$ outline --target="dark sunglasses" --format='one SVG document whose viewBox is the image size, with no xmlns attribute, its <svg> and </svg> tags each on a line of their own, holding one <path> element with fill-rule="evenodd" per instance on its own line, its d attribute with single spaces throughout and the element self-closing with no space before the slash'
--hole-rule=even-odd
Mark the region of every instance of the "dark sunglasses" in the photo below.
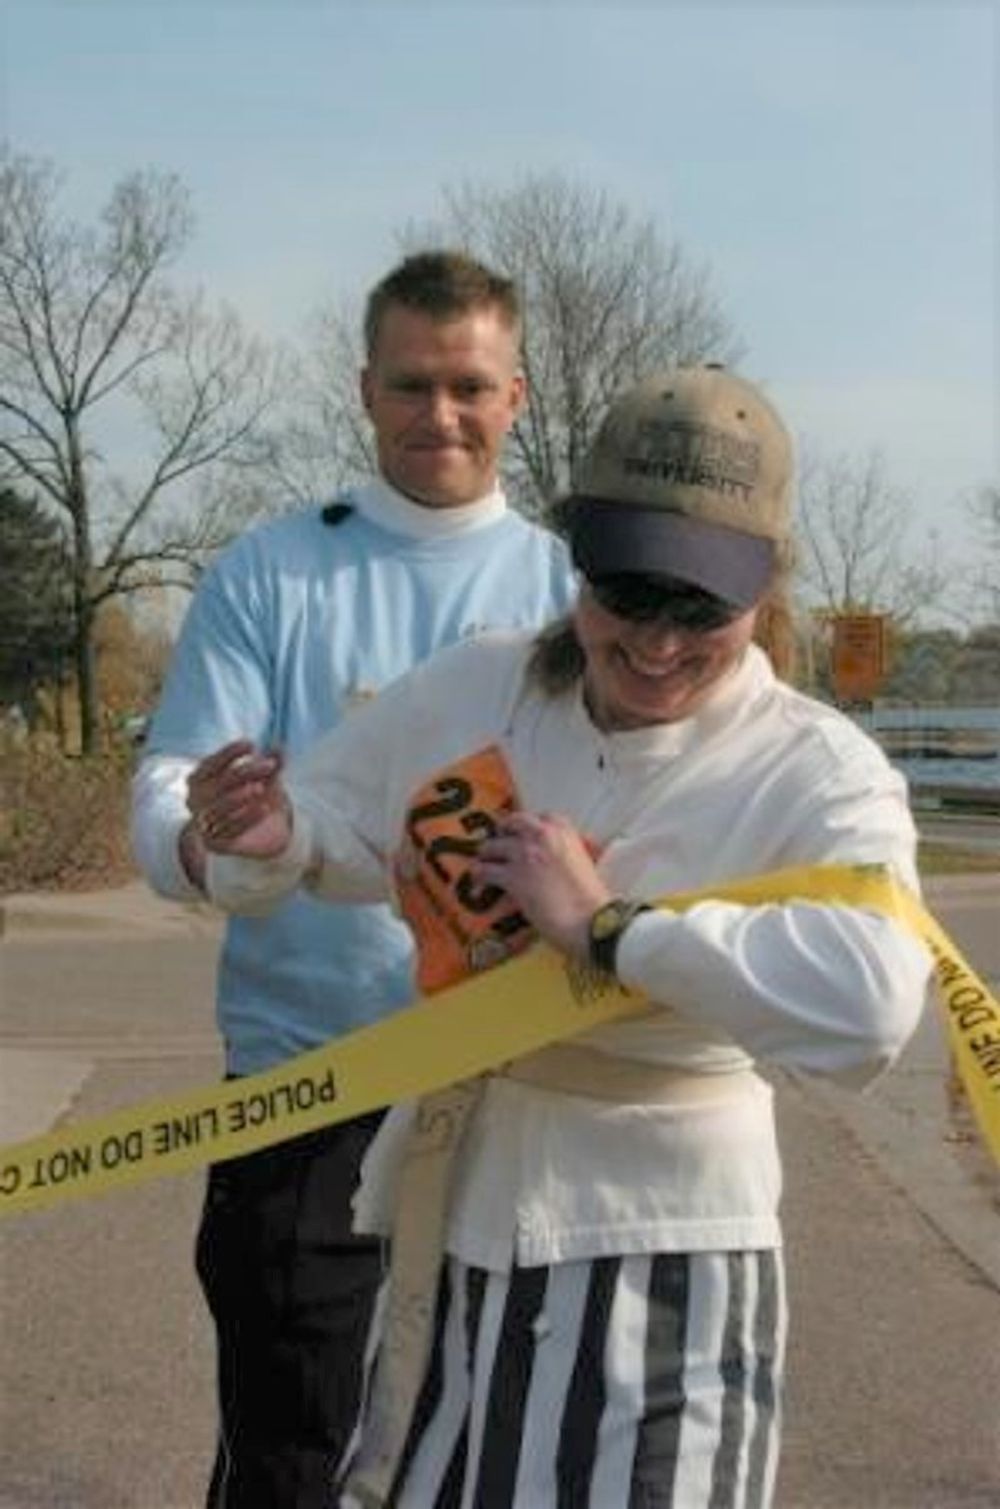
<svg viewBox="0 0 1000 1509">
<path fill-rule="evenodd" d="M 636 623 L 658 623 L 693 632 L 709 632 L 731 623 L 743 610 L 703 590 L 678 581 L 629 573 L 612 575 L 588 580 L 590 591 L 601 608 L 617 617 Z"/>
</svg>

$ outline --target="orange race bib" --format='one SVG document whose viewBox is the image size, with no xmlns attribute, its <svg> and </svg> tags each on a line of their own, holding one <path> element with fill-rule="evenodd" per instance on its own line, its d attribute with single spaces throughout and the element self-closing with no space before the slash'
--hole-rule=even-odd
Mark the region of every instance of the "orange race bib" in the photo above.
<svg viewBox="0 0 1000 1509">
<path fill-rule="evenodd" d="M 525 917 L 500 887 L 475 883 L 469 873 L 481 842 L 495 833 L 498 819 L 520 806 L 515 786 L 504 755 L 496 746 L 487 746 L 433 776 L 415 792 L 407 807 L 403 840 L 394 860 L 394 874 L 401 909 L 414 934 L 418 957 L 418 981 L 421 992 L 428 995 L 504 960 L 526 948 L 536 935 Z"/>
</svg>

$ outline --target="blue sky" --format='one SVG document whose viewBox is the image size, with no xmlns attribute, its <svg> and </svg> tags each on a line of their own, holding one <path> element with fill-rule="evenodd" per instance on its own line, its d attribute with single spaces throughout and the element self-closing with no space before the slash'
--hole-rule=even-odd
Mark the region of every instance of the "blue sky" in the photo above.
<svg viewBox="0 0 1000 1509">
<path fill-rule="evenodd" d="M 1000 474 L 998 450 L 998 6 L 954 3 L 624 4 L 355 3 L 138 0 L 0 0 L 0 131 L 20 150 L 51 157 L 67 171 L 68 202 L 89 215 L 123 172 L 145 165 L 178 172 L 192 191 L 199 228 L 178 273 L 231 302 L 262 332 L 299 336 L 312 310 L 331 298 L 360 294 L 396 258 L 396 231 L 434 211 L 442 184 L 470 179 L 503 187 L 530 170 L 559 170 L 620 199 L 704 263 L 747 348 L 744 371 L 767 384 L 801 437 L 829 452 L 883 448 L 891 480 L 913 493 L 919 525 L 934 524 L 949 539 L 965 529 L 955 496 Z"/>
</svg>

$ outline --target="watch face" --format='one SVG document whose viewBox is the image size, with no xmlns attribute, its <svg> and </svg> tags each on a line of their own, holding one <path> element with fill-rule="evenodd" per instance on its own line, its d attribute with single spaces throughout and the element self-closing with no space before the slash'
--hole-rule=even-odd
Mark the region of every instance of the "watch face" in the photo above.
<svg viewBox="0 0 1000 1509">
<path fill-rule="evenodd" d="M 620 926 L 622 918 L 622 908 L 620 902 L 613 901 L 604 905 L 594 914 L 591 924 L 591 936 L 596 940 L 604 939 L 613 935 Z"/>
</svg>

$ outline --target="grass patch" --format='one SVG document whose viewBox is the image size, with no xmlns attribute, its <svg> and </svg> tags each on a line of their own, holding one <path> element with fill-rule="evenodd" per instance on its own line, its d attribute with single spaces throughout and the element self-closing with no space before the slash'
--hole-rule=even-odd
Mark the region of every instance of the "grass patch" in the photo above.
<svg viewBox="0 0 1000 1509">
<path fill-rule="evenodd" d="M 1000 853 L 982 849 L 975 849 L 942 842 L 921 840 L 918 849 L 918 869 L 923 876 L 975 873 L 1000 873 Z"/>
</svg>

